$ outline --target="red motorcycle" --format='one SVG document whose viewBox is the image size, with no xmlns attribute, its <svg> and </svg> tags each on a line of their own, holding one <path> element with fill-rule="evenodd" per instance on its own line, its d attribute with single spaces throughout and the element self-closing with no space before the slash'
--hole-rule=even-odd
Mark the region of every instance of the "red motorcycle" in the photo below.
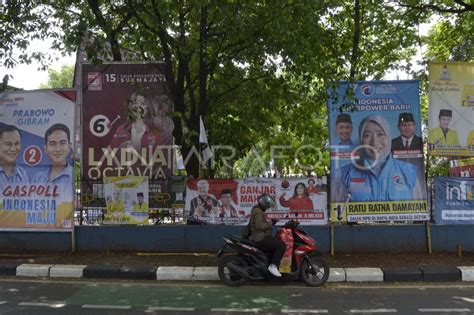
<svg viewBox="0 0 474 315">
<path fill-rule="evenodd" d="M 293 280 L 301 279 L 306 284 L 313 287 L 323 285 L 328 279 L 330 270 L 329 266 L 325 258 L 316 249 L 316 241 L 306 234 L 299 226 L 299 221 L 290 220 L 277 231 L 276 237 L 284 242 L 286 246 L 285 252 L 281 262 L 279 270 L 283 276 Z M 275 278 L 267 269 L 271 260 L 271 253 L 261 251 L 253 241 L 234 236 L 227 236 L 222 238 L 226 244 L 218 251 L 217 256 L 220 260 L 218 266 L 218 274 L 221 281 L 228 286 L 239 286 L 247 281 L 268 279 Z M 235 249 L 236 253 L 229 255 L 223 255 L 227 248 Z"/>
</svg>

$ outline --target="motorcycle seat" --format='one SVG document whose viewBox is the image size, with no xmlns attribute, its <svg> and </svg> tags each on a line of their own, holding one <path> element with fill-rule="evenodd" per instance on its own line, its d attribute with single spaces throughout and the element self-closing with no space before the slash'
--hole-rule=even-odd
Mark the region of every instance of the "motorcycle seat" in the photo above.
<svg viewBox="0 0 474 315">
<path fill-rule="evenodd" d="M 234 241 L 244 243 L 248 245 L 250 245 L 254 247 L 257 247 L 257 244 L 251 240 L 247 238 L 243 238 L 238 236 L 234 236 L 232 235 L 228 237 L 230 238 Z"/>
</svg>

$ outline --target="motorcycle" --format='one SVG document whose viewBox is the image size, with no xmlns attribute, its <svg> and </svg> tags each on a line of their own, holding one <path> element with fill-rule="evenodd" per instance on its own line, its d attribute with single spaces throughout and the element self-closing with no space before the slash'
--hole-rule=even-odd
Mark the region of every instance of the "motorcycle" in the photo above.
<svg viewBox="0 0 474 315">
<path fill-rule="evenodd" d="M 316 250 L 316 245 L 315 240 L 308 235 L 300 227 L 298 221 L 291 220 L 287 222 L 277 231 L 276 238 L 281 240 L 285 243 L 286 247 L 284 255 L 281 261 L 279 270 L 284 277 L 294 280 L 300 279 L 309 286 L 315 287 L 323 285 L 328 280 L 330 269 L 328 263 L 321 253 Z M 218 266 L 218 271 L 219 279 L 225 284 L 229 286 L 240 286 L 246 282 L 252 280 L 262 280 L 275 278 L 267 269 L 271 260 L 271 253 L 261 251 L 252 240 L 230 235 L 223 237 L 225 244 L 217 253 L 217 259 L 220 259 Z M 230 248 L 235 250 L 237 254 L 224 255 L 225 251 Z"/>
</svg>

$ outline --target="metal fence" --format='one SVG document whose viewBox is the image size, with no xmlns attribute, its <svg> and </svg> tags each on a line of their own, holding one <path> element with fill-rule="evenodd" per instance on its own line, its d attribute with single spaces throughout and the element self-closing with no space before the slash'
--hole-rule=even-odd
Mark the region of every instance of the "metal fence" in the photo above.
<svg viewBox="0 0 474 315">
<path fill-rule="evenodd" d="M 176 177 L 167 181 L 162 180 L 158 181 L 149 180 L 149 189 L 148 193 L 149 197 L 149 217 L 148 224 L 184 224 L 184 205 L 186 192 L 185 185 L 185 179 L 182 177 Z M 107 203 L 104 193 L 104 185 L 102 180 L 77 179 L 75 183 L 74 220 L 76 225 L 106 225 Z"/>
</svg>

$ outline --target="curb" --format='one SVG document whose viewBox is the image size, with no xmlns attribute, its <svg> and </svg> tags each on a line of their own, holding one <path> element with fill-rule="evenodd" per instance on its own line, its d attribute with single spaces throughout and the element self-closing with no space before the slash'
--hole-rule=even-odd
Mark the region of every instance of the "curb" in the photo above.
<svg viewBox="0 0 474 315">
<path fill-rule="evenodd" d="M 219 281 L 217 267 L 195 267 L 173 266 L 151 267 L 125 266 L 121 267 L 97 265 L 64 265 L 42 264 L 0 264 L 0 276 L 38 277 L 65 278 L 82 278 L 95 279 L 102 278 L 171 281 Z M 328 282 L 334 283 L 349 282 L 412 282 L 455 281 L 470 282 L 474 281 L 474 266 L 461 266 L 457 267 L 431 267 L 409 268 L 331 268 Z"/>
</svg>

